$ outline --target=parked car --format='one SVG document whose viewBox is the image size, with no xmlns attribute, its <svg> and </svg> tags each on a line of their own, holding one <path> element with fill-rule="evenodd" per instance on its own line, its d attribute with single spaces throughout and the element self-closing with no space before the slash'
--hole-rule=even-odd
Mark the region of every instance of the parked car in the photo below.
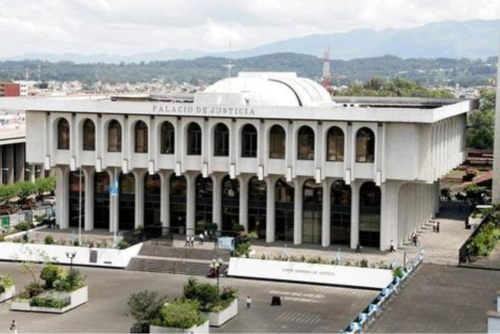
<svg viewBox="0 0 500 334">
<path fill-rule="evenodd" d="M 48 196 L 43 198 L 42 203 L 44 205 L 48 205 L 55 206 L 56 204 L 56 200 L 55 196 Z"/>
</svg>

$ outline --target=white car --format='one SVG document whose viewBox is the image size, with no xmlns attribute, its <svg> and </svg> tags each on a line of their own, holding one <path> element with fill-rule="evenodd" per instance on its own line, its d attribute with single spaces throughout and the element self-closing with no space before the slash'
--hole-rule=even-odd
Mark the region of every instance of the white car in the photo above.
<svg viewBox="0 0 500 334">
<path fill-rule="evenodd" d="M 48 196 L 43 198 L 42 203 L 44 205 L 48 205 L 55 206 L 56 204 L 56 200 L 55 196 Z"/>
</svg>

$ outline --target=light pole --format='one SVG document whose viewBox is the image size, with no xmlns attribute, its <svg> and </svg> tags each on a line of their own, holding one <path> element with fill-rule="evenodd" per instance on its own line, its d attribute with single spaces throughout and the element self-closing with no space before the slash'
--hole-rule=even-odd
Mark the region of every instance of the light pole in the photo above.
<svg viewBox="0 0 500 334">
<path fill-rule="evenodd" d="M 69 260 L 70 258 L 70 271 L 74 270 L 73 269 L 73 260 L 76 256 L 76 251 L 71 252 L 67 251 L 69 252 L 66 252 L 66 255 Z"/>
<path fill-rule="evenodd" d="M 79 229 L 78 240 L 79 246 L 82 246 L 82 182 L 83 172 L 81 168 L 80 167 L 79 174 Z"/>
<path fill-rule="evenodd" d="M 218 259 L 213 259 L 210 264 L 209 267 L 213 270 L 214 270 L 216 275 L 217 281 L 217 288 L 219 291 L 220 274 L 220 270 L 223 265 L 224 264 L 222 259 L 220 258 Z"/>
</svg>

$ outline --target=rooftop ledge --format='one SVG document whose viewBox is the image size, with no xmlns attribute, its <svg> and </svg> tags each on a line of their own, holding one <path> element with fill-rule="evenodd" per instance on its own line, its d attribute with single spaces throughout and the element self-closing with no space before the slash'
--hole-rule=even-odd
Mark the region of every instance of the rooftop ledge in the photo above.
<svg viewBox="0 0 500 334">
<path fill-rule="evenodd" d="M 390 122 L 423 123 L 432 123 L 477 109 L 479 104 L 479 100 L 402 98 L 346 97 L 334 97 L 335 106 L 305 107 L 247 106 L 221 105 L 210 105 L 193 103 L 189 94 L 157 95 L 146 95 L 105 96 L 101 95 L 60 97 L 0 98 L 0 109 L 15 110 L 25 110 L 29 112 L 92 113 L 167 116 L 230 118 L 243 118 L 328 121 Z"/>
</svg>

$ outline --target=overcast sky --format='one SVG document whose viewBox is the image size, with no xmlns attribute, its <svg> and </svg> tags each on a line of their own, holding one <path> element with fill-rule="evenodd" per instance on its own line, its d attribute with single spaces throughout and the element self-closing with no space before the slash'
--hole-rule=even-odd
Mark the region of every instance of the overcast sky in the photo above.
<svg viewBox="0 0 500 334">
<path fill-rule="evenodd" d="M 229 26 L 232 25 L 233 49 L 241 49 L 289 38 L 316 33 L 340 32 L 360 28 L 408 28 L 436 21 L 482 19 L 500 19 L 500 0 L 0 0 L 0 58 L 29 53 L 106 53 L 126 55 L 154 51 L 166 48 L 195 49 L 210 51 L 228 51 Z"/>
</svg>

